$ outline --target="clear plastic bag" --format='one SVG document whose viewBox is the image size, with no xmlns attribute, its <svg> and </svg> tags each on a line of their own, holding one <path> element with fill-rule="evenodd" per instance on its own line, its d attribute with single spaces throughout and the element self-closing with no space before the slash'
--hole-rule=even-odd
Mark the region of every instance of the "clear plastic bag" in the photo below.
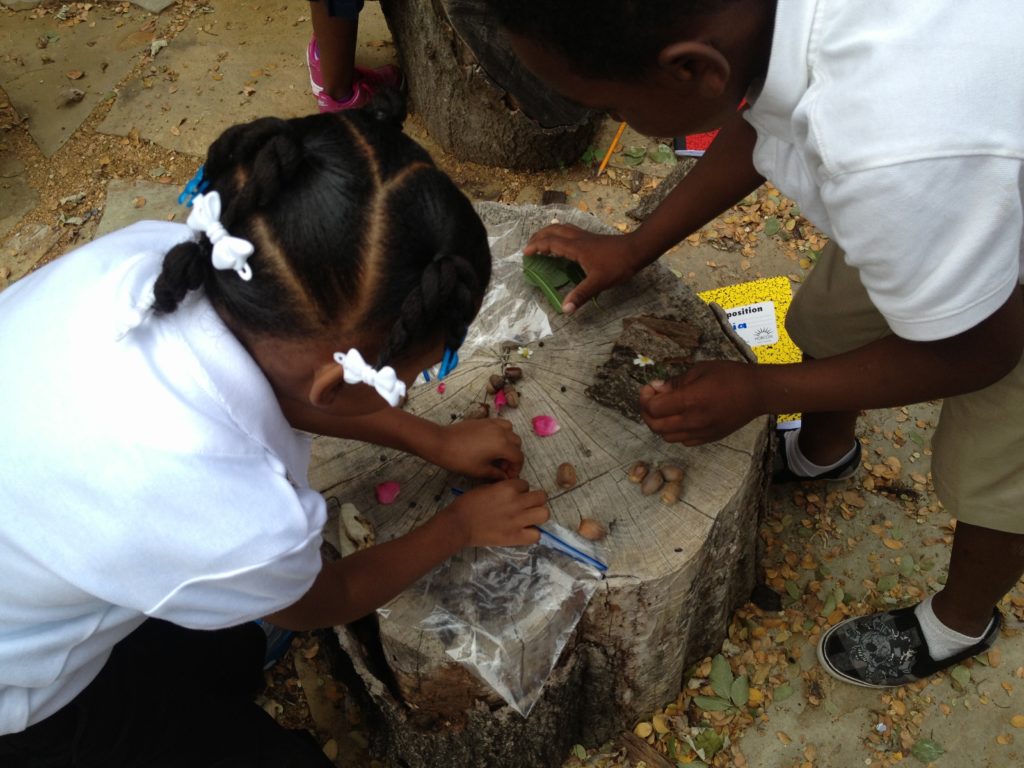
<svg viewBox="0 0 1024 768">
<path fill-rule="evenodd" d="M 467 359 L 474 350 L 488 348 L 499 351 L 503 344 L 527 345 L 553 334 L 544 297 L 523 278 L 522 265 L 524 237 L 522 224 L 517 222 L 503 227 L 494 226 L 490 232 L 489 241 L 493 258 L 491 282 L 476 320 L 470 328 L 460 354 Z"/>
<path fill-rule="evenodd" d="M 377 610 L 381 621 L 401 621 L 435 635 L 449 657 L 470 669 L 520 714 L 527 717 L 601 580 L 599 572 L 549 547 L 539 544 L 524 548 L 483 548 L 466 550 L 437 568 L 408 589 L 395 610 L 389 605 Z M 569 533 L 557 526 L 561 535 Z"/>
</svg>

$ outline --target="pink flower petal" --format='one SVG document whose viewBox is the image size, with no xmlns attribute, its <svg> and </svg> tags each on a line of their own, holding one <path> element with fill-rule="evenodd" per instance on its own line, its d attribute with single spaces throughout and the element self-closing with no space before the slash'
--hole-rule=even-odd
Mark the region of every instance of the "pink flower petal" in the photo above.
<svg viewBox="0 0 1024 768">
<path fill-rule="evenodd" d="M 445 394 L 446 386 L 444 382 L 442 382 L 438 384 L 437 388 L 437 392 L 441 394 Z"/>
<path fill-rule="evenodd" d="M 498 390 L 495 395 L 494 400 L 495 408 L 499 410 L 507 405 L 507 400 L 505 394 L 503 390 Z"/>
<path fill-rule="evenodd" d="M 376 497 L 379 503 L 386 505 L 393 503 L 400 493 L 400 483 L 393 481 L 387 481 L 376 485 Z"/>
<path fill-rule="evenodd" d="M 560 430 L 560 425 L 554 417 L 546 415 L 535 416 L 532 420 L 532 425 L 535 433 L 542 437 L 553 435 Z"/>
</svg>

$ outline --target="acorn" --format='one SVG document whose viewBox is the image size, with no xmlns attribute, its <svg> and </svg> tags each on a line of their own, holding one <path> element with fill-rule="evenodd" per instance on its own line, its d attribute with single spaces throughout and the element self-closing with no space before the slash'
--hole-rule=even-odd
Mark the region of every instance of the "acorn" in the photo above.
<svg viewBox="0 0 1024 768">
<path fill-rule="evenodd" d="M 493 395 L 504 388 L 505 384 L 505 379 L 501 376 L 497 374 L 492 374 L 489 379 L 486 390 L 489 395 Z"/>
<path fill-rule="evenodd" d="M 522 368 L 517 366 L 507 366 L 504 371 L 504 378 L 511 382 L 516 382 L 522 379 L 523 375 Z"/>
<path fill-rule="evenodd" d="M 643 461 L 638 461 L 631 466 L 628 472 L 628 479 L 633 483 L 641 483 L 647 475 L 649 471 L 649 465 Z"/>
<path fill-rule="evenodd" d="M 682 491 L 680 482 L 668 482 L 661 488 L 661 500 L 667 504 L 673 504 L 678 501 Z"/>
<path fill-rule="evenodd" d="M 590 518 L 582 518 L 578 527 L 578 533 L 583 537 L 589 540 L 594 541 L 602 539 L 606 536 L 607 532 L 600 522 Z"/>
<path fill-rule="evenodd" d="M 506 384 L 504 390 L 505 397 L 507 405 L 512 408 L 519 408 L 520 397 L 518 392 L 512 384 Z"/>
<path fill-rule="evenodd" d="M 481 402 L 476 402 L 469 405 L 463 415 L 463 419 L 483 419 L 488 418 L 490 411 L 490 407 L 487 403 Z"/>
<path fill-rule="evenodd" d="M 652 495 L 660 490 L 664 484 L 664 477 L 659 470 L 655 470 L 648 473 L 644 478 L 641 485 L 641 490 L 644 496 L 648 496 Z"/>
<path fill-rule="evenodd" d="M 565 489 L 569 489 L 575 487 L 578 481 L 576 471 L 574 467 L 571 463 L 566 462 L 559 465 L 556 474 L 556 482 L 559 487 Z"/>
<path fill-rule="evenodd" d="M 682 468 L 674 464 L 665 464 L 660 467 L 659 470 L 667 482 L 681 482 L 683 479 L 683 472 Z"/>
</svg>

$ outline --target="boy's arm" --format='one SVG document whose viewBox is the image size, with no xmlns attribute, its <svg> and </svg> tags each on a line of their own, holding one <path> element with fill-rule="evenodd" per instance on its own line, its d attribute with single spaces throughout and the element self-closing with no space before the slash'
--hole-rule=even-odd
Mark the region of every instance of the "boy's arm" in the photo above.
<svg viewBox="0 0 1024 768">
<path fill-rule="evenodd" d="M 896 406 L 966 393 L 984 388 L 1008 374 L 1019 363 L 1024 345 L 1024 294 L 1019 286 L 999 310 L 970 330 L 948 339 L 926 342 L 911 341 L 892 335 L 842 355 L 787 365 L 751 365 L 719 361 L 698 364 L 684 376 L 658 387 L 645 387 L 641 394 L 641 411 L 649 427 L 669 441 L 695 445 L 722 438 L 758 416 L 767 413 L 848 411 Z"/>
<path fill-rule="evenodd" d="M 524 254 L 553 253 L 579 263 L 588 277 L 565 296 L 563 311 L 571 312 L 602 291 L 627 280 L 677 243 L 760 186 L 765 179 L 753 168 L 752 156 L 756 138 L 756 130 L 738 113 L 724 126 L 704 156 L 638 229 L 626 235 L 596 235 L 572 226 L 559 224 L 546 227 L 533 235 L 524 250 Z"/>
</svg>

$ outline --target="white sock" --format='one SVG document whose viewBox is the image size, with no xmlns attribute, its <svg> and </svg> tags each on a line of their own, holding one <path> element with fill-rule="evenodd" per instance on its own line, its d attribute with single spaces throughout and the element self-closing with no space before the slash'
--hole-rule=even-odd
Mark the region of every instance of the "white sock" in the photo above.
<svg viewBox="0 0 1024 768">
<path fill-rule="evenodd" d="M 800 428 L 785 432 L 783 436 L 788 466 L 797 476 L 812 478 L 838 467 L 851 459 L 856 452 L 856 441 L 850 450 L 836 462 L 828 465 L 818 465 L 807 459 L 800 449 L 798 441 Z"/>
<path fill-rule="evenodd" d="M 918 605 L 915 609 L 914 613 L 920 624 L 929 652 L 934 660 L 939 661 L 946 659 L 980 642 L 992 625 L 991 621 L 979 637 L 967 636 L 949 628 L 938 619 L 932 608 L 933 594 Z"/>
</svg>

